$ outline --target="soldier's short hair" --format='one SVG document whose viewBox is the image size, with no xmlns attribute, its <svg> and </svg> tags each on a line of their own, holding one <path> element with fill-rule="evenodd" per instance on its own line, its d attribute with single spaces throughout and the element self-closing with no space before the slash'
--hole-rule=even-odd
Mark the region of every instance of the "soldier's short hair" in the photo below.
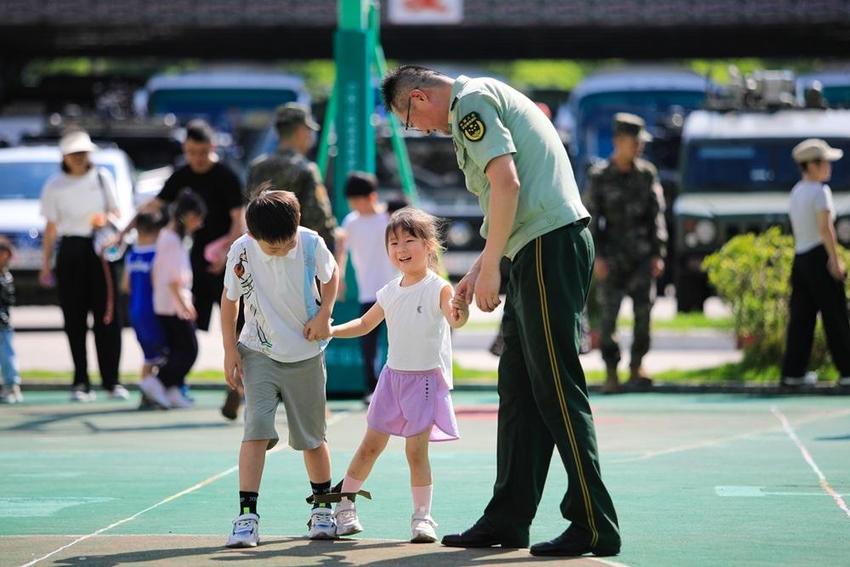
<svg viewBox="0 0 850 567">
<path fill-rule="evenodd" d="M 201 143 L 213 143 L 215 133 L 211 126 L 205 121 L 201 119 L 194 119 L 186 124 L 186 139 Z"/>
<path fill-rule="evenodd" d="M 376 177 L 372 174 L 360 171 L 355 171 L 350 173 L 346 181 L 344 192 L 347 198 L 367 196 L 378 191 L 378 182 Z"/>
<path fill-rule="evenodd" d="M 256 239 L 271 243 L 285 242 L 295 236 L 300 220 L 300 206 L 297 198 L 294 193 L 269 187 L 260 192 L 248 205 L 246 211 L 246 222 L 249 233 Z"/>
<path fill-rule="evenodd" d="M 446 76 L 439 72 L 426 67 L 415 65 L 403 65 L 389 72 L 383 79 L 381 91 L 385 107 L 391 111 L 396 107 L 394 103 L 402 96 L 406 95 L 416 88 L 428 87 L 439 84 Z"/>
</svg>

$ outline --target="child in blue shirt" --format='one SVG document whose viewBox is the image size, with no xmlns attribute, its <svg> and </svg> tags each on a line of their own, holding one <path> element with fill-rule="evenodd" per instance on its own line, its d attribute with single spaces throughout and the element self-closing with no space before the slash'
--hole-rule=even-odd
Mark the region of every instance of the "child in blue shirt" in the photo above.
<svg viewBox="0 0 850 567">
<path fill-rule="evenodd" d="M 166 354 L 164 334 L 153 308 L 153 287 L 151 275 L 155 254 L 155 244 L 164 219 L 162 214 L 157 211 L 139 214 L 136 220 L 137 240 L 125 257 L 125 283 L 129 297 L 129 312 L 131 323 L 143 352 L 144 358 L 139 386 L 143 394 L 142 407 L 150 404 L 163 405 L 156 394 L 162 388 L 157 388 L 158 379 L 156 373 L 157 368 L 163 364 Z"/>
</svg>

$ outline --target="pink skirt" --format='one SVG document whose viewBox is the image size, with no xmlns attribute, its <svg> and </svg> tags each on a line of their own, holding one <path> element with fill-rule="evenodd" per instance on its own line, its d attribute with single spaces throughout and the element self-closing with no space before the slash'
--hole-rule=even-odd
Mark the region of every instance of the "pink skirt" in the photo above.
<svg viewBox="0 0 850 567">
<path fill-rule="evenodd" d="M 398 371 L 385 366 L 381 373 L 367 412 L 367 424 L 373 429 L 391 435 L 406 437 L 412 437 L 430 429 L 430 442 L 455 440 L 459 438 L 458 428 L 449 390 L 439 369 L 420 371 Z"/>
</svg>

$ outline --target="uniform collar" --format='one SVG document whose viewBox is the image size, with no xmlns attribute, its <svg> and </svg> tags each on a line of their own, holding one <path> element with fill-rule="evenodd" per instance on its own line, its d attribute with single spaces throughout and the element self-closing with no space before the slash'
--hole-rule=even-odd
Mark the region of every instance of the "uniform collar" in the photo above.
<svg viewBox="0 0 850 567">
<path fill-rule="evenodd" d="M 459 75 L 453 83 L 450 96 L 451 100 L 449 112 L 449 122 L 450 130 L 455 120 L 455 110 L 456 104 L 460 96 L 460 94 L 470 80 L 470 78 L 464 75 Z"/>
</svg>

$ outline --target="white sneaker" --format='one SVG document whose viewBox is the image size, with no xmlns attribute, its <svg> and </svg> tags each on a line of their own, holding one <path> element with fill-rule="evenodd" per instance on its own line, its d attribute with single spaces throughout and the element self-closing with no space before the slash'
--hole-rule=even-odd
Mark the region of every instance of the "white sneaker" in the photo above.
<svg viewBox="0 0 850 567">
<path fill-rule="evenodd" d="M 347 498 L 343 498 L 336 506 L 334 513 L 334 518 L 336 522 L 336 536 L 344 536 L 353 535 L 363 531 L 363 527 L 359 520 L 356 510 L 355 504 Z"/>
<path fill-rule="evenodd" d="M 813 386 L 817 384 L 818 376 L 816 372 L 810 371 L 801 377 L 789 377 L 787 376 L 782 378 L 782 384 L 786 386 Z"/>
<path fill-rule="evenodd" d="M 165 392 L 169 405 L 169 407 L 175 409 L 181 409 L 190 408 L 194 406 L 193 402 L 184 396 L 179 387 L 173 386 L 169 388 Z"/>
<path fill-rule="evenodd" d="M 93 391 L 86 392 L 80 389 L 72 390 L 70 398 L 72 402 L 88 403 L 92 402 L 96 400 L 96 393 Z"/>
<path fill-rule="evenodd" d="M 161 381 L 156 376 L 145 376 L 139 383 L 139 388 L 147 398 L 156 404 L 166 409 L 171 407 L 171 404 L 164 387 Z"/>
<path fill-rule="evenodd" d="M 129 393 L 123 385 L 117 384 L 108 394 L 108 398 L 115 400 L 128 400 L 130 396 Z"/>
<path fill-rule="evenodd" d="M 315 540 L 336 539 L 336 524 L 333 511 L 329 508 L 319 507 L 312 510 L 309 522 L 310 531 L 309 532 L 309 538 Z"/>
<path fill-rule="evenodd" d="M 430 515 L 421 516 L 413 515 L 411 522 L 411 543 L 433 543 L 437 541 L 437 535 L 435 531 L 437 524 Z"/>
<path fill-rule="evenodd" d="M 255 547 L 259 544 L 258 515 L 249 513 L 240 515 L 233 521 L 233 529 L 226 543 L 226 547 L 235 548 Z"/>
<path fill-rule="evenodd" d="M 0 403 L 4 403 L 9 404 L 19 403 L 23 402 L 23 398 L 19 384 L 13 384 L 12 386 L 8 386 L 4 387 L 2 394 L 0 397 Z"/>
</svg>

